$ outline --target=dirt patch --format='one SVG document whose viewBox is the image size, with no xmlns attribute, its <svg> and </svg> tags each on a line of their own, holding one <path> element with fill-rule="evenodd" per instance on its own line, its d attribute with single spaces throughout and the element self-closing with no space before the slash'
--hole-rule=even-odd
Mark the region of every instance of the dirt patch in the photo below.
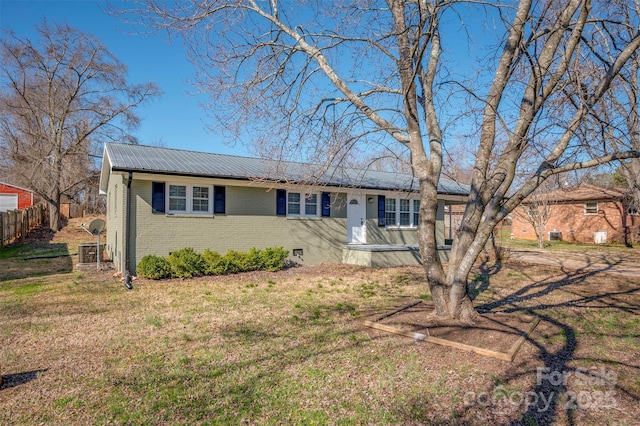
<svg viewBox="0 0 640 426">
<path fill-rule="evenodd" d="M 479 315 L 474 324 L 465 324 L 458 321 L 433 316 L 434 305 L 427 303 L 418 303 L 418 304 L 402 310 L 376 322 L 382 324 L 388 325 L 404 331 L 408 331 L 480 348 L 498 352 L 507 353 L 511 350 L 521 337 L 527 334 L 534 320 L 534 316 L 516 313 L 511 314 L 501 313 L 487 313 Z"/>
</svg>

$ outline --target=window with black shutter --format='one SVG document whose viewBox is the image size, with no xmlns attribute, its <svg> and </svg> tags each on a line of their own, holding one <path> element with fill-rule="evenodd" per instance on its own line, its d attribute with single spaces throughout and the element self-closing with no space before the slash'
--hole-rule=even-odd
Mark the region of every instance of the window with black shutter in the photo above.
<svg viewBox="0 0 640 426">
<path fill-rule="evenodd" d="M 277 189 L 276 192 L 277 216 L 286 216 L 287 198 L 286 190 L 282 189 Z"/>
<path fill-rule="evenodd" d="M 226 188 L 223 186 L 214 186 L 214 214 L 225 214 L 226 196 Z"/>
<path fill-rule="evenodd" d="M 330 217 L 330 193 L 328 192 L 324 192 L 321 194 L 322 216 L 323 217 Z"/>
<path fill-rule="evenodd" d="M 385 227 L 386 220 L 385 219 L 385 196 L 379 195 L 378 198 L 378 226 L 381 227 Z"/>
<path fill-rule="evenodd" d="M 157 213 L 165 213 L 165 182 L 152 182 L 152 212 Z"/>
</svg>

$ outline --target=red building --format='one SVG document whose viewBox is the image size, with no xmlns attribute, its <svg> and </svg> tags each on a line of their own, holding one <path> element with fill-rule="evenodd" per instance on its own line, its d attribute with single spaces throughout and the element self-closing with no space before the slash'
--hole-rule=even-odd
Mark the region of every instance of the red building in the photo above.
<svg viewBox="0 0 640 426">
<path fill-rule="evenodd" d="M 544 237 L 545 241 L 557 239 L 571 242 L 594 243 L 640 243 L 640 216 L 637 210 L 629 205 L 627 196 L 623 190 L 604 188 L 586 184 L 577 187 L 569 188 L 548 193 L 541 196 L 545 201 L 545 208 L 549 210 L 549 219 L 545 226 Z M 525 209 L 532 201 L 525 199 L 521 206 L 515 209 L 512 216 L 512 233 L 515 238 L 536 239 L 535 233 L 531 224 L 525 219 L 527 215 Z"/>
<path fill-rule="evenodd" d="M 22 188 L 6 183 L 0 182 L 0 212 L 29 207 L 33 205 L 33 192 L 27 189 Z"/>
</svg>

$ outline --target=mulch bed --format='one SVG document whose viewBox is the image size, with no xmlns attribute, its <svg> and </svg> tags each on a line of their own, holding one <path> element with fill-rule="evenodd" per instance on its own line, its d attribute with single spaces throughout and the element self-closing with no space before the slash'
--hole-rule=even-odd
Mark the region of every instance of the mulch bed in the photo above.
<svg viewBox="0 0 640 426">
<path fill-rule="evenodd" d="M 434 305 L 423 302 L 402 310 L 392 315 L 375 322 L 394 327 L 403 331 L 418 333 L 437 338 L 498 352 L 506 353 L 510 351 L 518 340 L 529 331 L 534 318 L 528 315 L 516 313 L 485 313 L 480 315 L 474 324 L 470 325 L 454 320 L 433 316 Z"/>
</svg>

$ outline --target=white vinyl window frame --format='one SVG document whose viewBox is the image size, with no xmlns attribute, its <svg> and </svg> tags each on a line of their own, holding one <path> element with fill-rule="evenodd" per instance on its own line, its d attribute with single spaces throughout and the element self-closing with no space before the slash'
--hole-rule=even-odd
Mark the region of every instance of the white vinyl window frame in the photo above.
<svg viewBox="0 0 640 426">
<path fill-rule="evenodd" d="M 167 214 L 181 214 L 210 215 L 213 211 L 213 185 L 179 183 L 167 182 L 166 187 L 165 205 Z"/>
<path fill-rule="evenodd" d="M 596 202 L 585 202 L 584 205 L 584 214 L 587 215 L 597 215 L 599 210 L 598 209 L 598 203 Z"/>
<path fill-rule="evenodd" d="M 314 192 L 308 193 L 287 191 L 287 216 L 294 217 L 320 217 L 321 198 L 321 194 Z"/>
<path fill-rule="evenodd" d="M 395 229 L 413 229 L 417 228 L 419 219 L 419 209 L 420 203 L 418 198 L 397 198 L 385 197 L 385 220 L 386 228 Z"/>
</svg>

